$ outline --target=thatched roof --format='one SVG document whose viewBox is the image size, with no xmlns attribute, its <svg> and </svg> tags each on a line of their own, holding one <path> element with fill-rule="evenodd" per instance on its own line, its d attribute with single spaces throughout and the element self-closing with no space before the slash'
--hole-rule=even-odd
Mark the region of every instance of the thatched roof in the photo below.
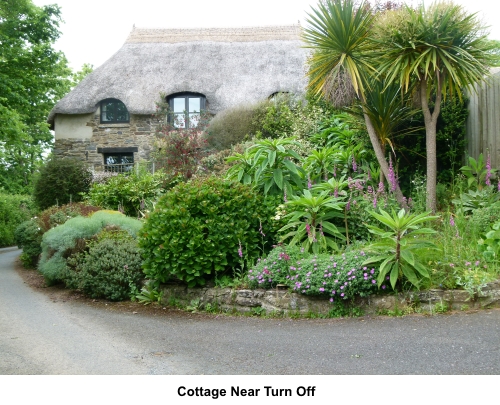
<svg viewBox="0 0 500 405">
<path fill-rule="evenodd" d="M 150 114 L 154 112 L 160 93 L 194 92 L 204 94 L 207 99 L 209 112 L 215 113 L 240 104 L 257 102 L 276 92 L 290 92 L 303 95 L 306 86 L 305 65 L 307 52 L 302 46 L 300 35 L 301 29 L 299 25 L 285 26 L 233 28 L 187 29 L 133 29 L 125 43 L 118 52 L 88 76 L 56 105 L 47 119 L 52 123 L 56 114 L 80 114 L 94 112 L 102 99 L 115 98 L 121 100 L 132 114 Z"/>
</svg>

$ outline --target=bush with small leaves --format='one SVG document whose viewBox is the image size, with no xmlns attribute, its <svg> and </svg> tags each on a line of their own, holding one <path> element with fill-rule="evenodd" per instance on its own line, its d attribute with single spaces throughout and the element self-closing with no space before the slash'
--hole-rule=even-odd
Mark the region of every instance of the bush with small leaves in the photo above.
<svg viewBox="0 0 500 405">
<path fill-rule="evenodd" d="M 270 250 L 277 232 L 282 223 L 272 219 L 278 202 L 275 197 L 265 198 L 248 186 L 215 178 L 200 178 L 187 183 L 180 184 L 168 192 L 158 203 L 155 210 L 146 220 L 140 240 L 140 245 L 144 251 L 144 271 L 148 279 L 161 283 L 173 278 L 185 282 L 190 286 L 200 285 L 230 269 L 240 267 L 242 259 L 253 260 L 257 258 L 261 250 Z"/>
<path fill-rule="evenodd" d="M 42 238 L 42 253 L 38 267 L 48 285 L 63 281 L 64 275 L 68 269 L 66 259 L 72 255 L 82 252 L 87 248 L 87 241 L 91 239 L 103 229 L 109 226 L 115 226 L 128 232 L 134 239 L 142 226 L 141 222 L 135 219 L 127 217 L 118 212 L 108 211 L 100 211 L 87 218 L 78 216 L 69 220 L 64 224 L 51 229 L 44 234 Z"/>
<path fill-rule="evenodd" d="M 26 268 L 35 267 L 42 250 L 41 245 L 43 232 L 36 218 L 34 218 L 20 224 L 16 229 L 14 235 L 16 244 L 19 248 L 24 250 L 21 256 L 21 261 Z"/>
<path fill-rule="evenodd" d="M 77 202 L 82 200 L 82 193 L 88 193 L 92 179 L 92 174 L 86 165 L 85 162 L 73 159 L 68 159 L 52 158 L 41 168 L 34 184 L 34 199 L 39 208 L 43 210 L 54 205 L 60 205 L 72 202 Z"/>
<path fill-rule="evenodd" d="M 89 249 L 68 259 L 68 267 L 62 278 L 67 287 L 80 290 L 86 295 L 92 298 L 103 298 L 113 301 L 119 301 L 129 299 L 132 291 L 137 291 L 143 278 L 141 266 L 142 262 L 141 253 L 136 241 L 125 231 L 114 230 L 114 231 L 105 230 L 98 235 L 96 241 L 89 243 Z"/>
</svg>

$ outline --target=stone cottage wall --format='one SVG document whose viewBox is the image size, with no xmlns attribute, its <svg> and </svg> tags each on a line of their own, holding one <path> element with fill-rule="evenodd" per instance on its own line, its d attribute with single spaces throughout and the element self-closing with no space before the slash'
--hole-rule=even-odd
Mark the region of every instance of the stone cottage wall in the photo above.
<svg viewBox="0 0 500 405">
<path fill-rule="evenodd" d="M 70 137 L 59 138 L 57 125 L 55 129 L 55 145 L 53 151 L 54 155 L 58 157 L 68 157 L 80 159 L 88 162 L 89 166 L 93 167 L 97 171 L 102 170 L 104 162 L 103 154 L 98 152 L 98 148 L 137 147 L 137 152 L 134 152 L 134 162 L 145 160 L 149 160 L 152 149 L 156 124 L 154 118 L 148 115 L 130 115 L 130 123 L 106 124 L 100 123 L 100 113 L 98 108 L 86 125 L 92 128 L 92 134 L 90 139 L 82 138 L 68 138 Z M 64 117 L 70 121 L 71 117 L 69 114 Z"/>
</svg>

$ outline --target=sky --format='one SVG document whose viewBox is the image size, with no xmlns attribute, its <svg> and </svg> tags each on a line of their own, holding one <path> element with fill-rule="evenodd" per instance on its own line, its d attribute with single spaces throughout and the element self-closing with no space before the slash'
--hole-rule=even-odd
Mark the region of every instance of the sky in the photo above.
<svg viewBox="0 0 500 405">
<path fill-rule="evenodd" d="M 186 1 L 158 0 L 33 0 L 34 5 L 58 4 L 61 8 L 63 23 L 60 28 L 62 35 L 55 45 L 56 49 L 63 51 L 69 61 L 70 67 L 77 71 L 85 63 L 91 63 L 95 69 L 117 52 L 124 43 L 134 25 L 140 28 L 193 28 L 258 26 L 295 24 L 300 21 L 302 27 L 306 25 L 307 12 L 318 4 L 318 0 L 190 0 Z M 500 40 L 500 2 L 493 0 L 454 0 L 471 12 L 478 12 L 481 19 L 489 27 L 490 38 Z"/>
</svg>

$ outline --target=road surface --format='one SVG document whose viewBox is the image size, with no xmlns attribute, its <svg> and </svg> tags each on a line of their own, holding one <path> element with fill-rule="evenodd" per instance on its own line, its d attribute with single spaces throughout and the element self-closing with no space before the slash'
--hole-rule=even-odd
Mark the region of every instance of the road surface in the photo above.
<svg viewBox="0 0 500 405">
<path fill-rule="evenodd" d="M 14 270 L 13 265 L 20 250 L 3 250 L 0 256 L 0 374 L 134 374 L 229 374 L 233 375 L 328 374 L 500 374 L 500 310 L 496 309 L 469 313 L 430 316 L 384 317 L 318 320 L 267 319 L 223 316 L 150 316 L 112 311 L 79 302 L 53 302 L 47 296 L 28 287 Z"/>
</svg>

